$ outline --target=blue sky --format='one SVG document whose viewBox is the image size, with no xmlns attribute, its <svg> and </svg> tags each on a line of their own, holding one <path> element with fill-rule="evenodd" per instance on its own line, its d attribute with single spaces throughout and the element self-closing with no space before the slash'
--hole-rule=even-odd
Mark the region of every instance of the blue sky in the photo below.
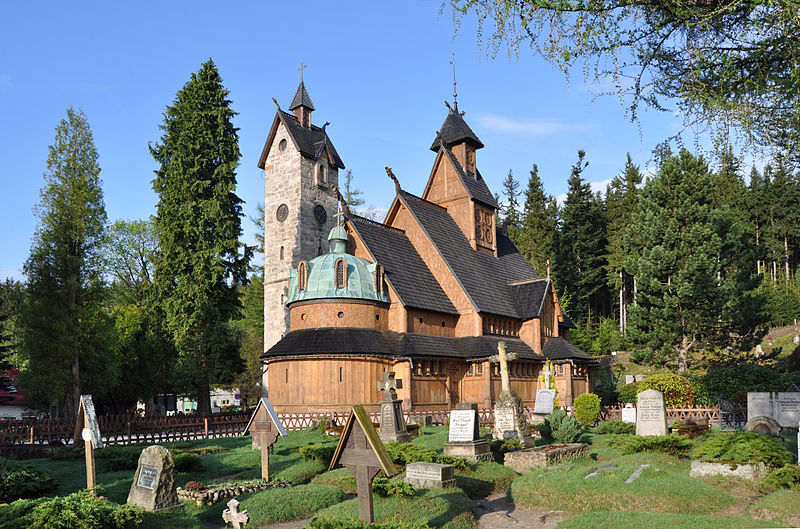
<svg viewBox="0 0 800 529">
<path fill-rule="evenodd" d="M 644 112 L 638 126 L 628 120 L 618 98 L 608 97 L 594 101 L 579 75 L 567 84 L 564 75 L 522 47 L 518 59 L 510 60 L 503 50 L 496 59 L 487 58 L 478 45 L 472 20 L 465 23 L 455 38 L 452 17 L 437 1 L 412 0 L 400 3 L 372 2 L 79 2 L 3 2 L 0 8 L 0 106 L 0 147 L 2 190 L 0 197 L 0 279 L 9 276 L 23 279 L 21 268 L 28 255 L 36 224 L 32 209 L 39 199 L 48 147 L 53 142 L 55 128 L 69 106 L 81 107 L 89 119 L 99 154 L 108 219 L 143 219 L 154 213 L 157 197 L 150 187 L 155 166 L 147 145 L 159 139 L 163 111 L 192 73 L 210 56 L 216 62 L 237 113 L 242 158 L 238 173 L 238 193 L 246 202 L 245 211 L 250 217 L 263 199 L 263 173 L 255 167 L 275 112 L 272 96 L 286 108 L 298 86 L 300 60 L 307 64 L 305 83 L 316 107 L 314 123 L 331 122 L 327 130 L 369 206 L 387 208 L 395 191 L 383 168 L 390 165 L 406 191 L 421 194 L 435 156 L 428 148 L 446 115 L 445 99 L 452 100 L 451 52 L 456 52 L 459 108 L 486 147 L 478 152 L 477 163 L 491 190 L 496 193 L 510 168 L 524 187 L 532 164 L 537 163 L 547 192 L 557 196 L 566 192 L 566 181 L 579 148 L 586 150 L 589 166 L 583 175 L 599 187 L 622 169 L 627 151 L 645 169 L 654 146 L 680 129 L 681 119 L 668 113 Z M 254 226 L 246 219 L 244 240 L 253 242 Z"/>
</svg>

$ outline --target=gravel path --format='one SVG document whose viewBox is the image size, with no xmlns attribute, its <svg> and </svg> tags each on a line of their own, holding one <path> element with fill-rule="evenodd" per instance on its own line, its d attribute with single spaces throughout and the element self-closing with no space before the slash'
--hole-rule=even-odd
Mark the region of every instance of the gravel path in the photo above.
<svg viewBox="0 0 800 529">
<path fill-rule="evenodd" d="M 510 527 L 541 529 L 553 529 L 561 521 L 570 516 L 564 511 L 545 510 L 541 511 L 524 508 L 516 508 L 514 504 L 508 500 L 505 494 L 495 494 L 486 498 L 473 501 L 473 511 L 477 520 L 478 529 L 504 529 Z"/>
</svg>

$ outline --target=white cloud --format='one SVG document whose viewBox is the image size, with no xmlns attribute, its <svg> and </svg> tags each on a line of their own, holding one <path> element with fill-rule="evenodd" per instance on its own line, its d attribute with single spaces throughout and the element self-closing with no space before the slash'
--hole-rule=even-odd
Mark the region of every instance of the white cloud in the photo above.
<svg viewBox="0 0 800 529">
<path fill-rule="evenodd" d="M 573 123 L 547 119 L 525 120 L 515 120 L 501 115 L 490 113 L 480 113 L 477 119 L 482 127 L 495 131 L 503 133 L 539 136 L 567 133 L 582 132 L 595 127 L 597 125 L 586 123 Z"/>
<path fill-rule="evenodd" d="M 607 187 L 611 182 L 613 178 L 610 178 L 602 181 L 592 182 L 588 182 L 592 193 L 600 192 L 601 196 L 605 197 L 605 194 Z M 567 193 L 564 193 L 556 196 L 556 200 L 559 206 L 559 207 L 563 207 L 565 201 L 567 197 Z"/>
</svg>

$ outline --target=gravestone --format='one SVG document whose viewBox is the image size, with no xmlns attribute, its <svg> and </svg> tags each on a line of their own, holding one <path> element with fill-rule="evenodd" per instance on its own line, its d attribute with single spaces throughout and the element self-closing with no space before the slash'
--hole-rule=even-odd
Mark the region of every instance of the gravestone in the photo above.
<svg viewBox="0 0 800 529">
<path fill-rule="evenodd" d="M 637 411 L 633 404 L 629 403 L 621 410 L 621 419 L 623 422 L 636 424 L 637 420 Z"/>
<path fill-rule="evenodd" d="M 534 405 L 534 413 L 537 414 L 548 415 L 553 412 L 555 399 L 555 390 L 551 389 L 538 389 L 536 392 L 536 399 Z"/>
<path fill-rule="evenodd" d="M 175 471 L 175 464 L 171 453 L 164 447 L 157 445 L 153 445 L 144 449 L 140 455 L 136 471 L 127 501 L 128 505 L 136 505 L 150 511 L 157 511 L 174 508 L 180 506 L 176 492 Z"/>
<path fill-rule="evenodd" d="M 652 389 L 648 389 L 638 394 L 637 399 L 637 408 L 636 435 L 649 436 L 667 435 L 667 428 L 666 409 L 665 407 L 663 393 Z"/>
<path fill-rule="evenodd" d="M 262 397 L 252 415 L 242 435 L 247 435 L 249 432 L 252 438 L 253 449 L 261 449 L 261 467 L 262 479 L 269 481 L 269 451 L 271 447 L 276 441 L 278 436 L 286 436 L 287 434 L 277 414 L 266 397 Z"/>
<path fill-rule="evenodd" d="M 626 385 L 629 384 L 641 382 L 645 379 L 647 375 L 641 374 L 637 375 L 625 375 L 625 381 Z"/>
<path fill-rule="evenodd" d="M 401 405 L 403 400 L 397 399 L 396 389 L 402 389 L 402 380 L 395 378 L 395 372 L 383 372 L 383 380 L 378 381 L 378 391 L 384 391 L 384 397 L 381 403 L 380 438 L 383 442 L 411 442 L 411 436 L 407 429 Z"/>
<path fill-rule="evenodd" d="M 518 439 L 525 447 L 534 446 L 534 439 L 529 435 L 521 399 L 511 388 L 508 367 L 508 362 L 519 358 L 517 353 L 507 354 L 506 341 L 499 341 L 498 346 L 498 355 L 490 357 L 490 362 L 500 363 L 501 381 L 502 391 L 496 400 L 494 409 L 495 423 L 492 433 L 494 439 Z"/>
<path fill-rule="evenodd" d="M 455 486 L 454 469 L 452 465 L 425 462 L 415 462 L 407 465 L 404 481 L 418 487 L 425 488 L 440 488 L 444 487 Z"/>
<path fill-rule="evenodd" d="M 800 420 L 800 393 L 796 392 L 748 392 L 747 397 L 747 408 L 748 422 L 754 418 L 764 416 L 773 418 L 782 427 L 787 428 L 796 426 Z"/>
<path fill-rule="evenodd" d="M 488 441 L 480 439 L 477 403 L 458 403 L 455 410 L 450 411 L 448 441 L 444 446 L 444 454 L 449 456 L 466 458 L 475 461 L 489 461 L 493 459 Z"/>
<path fill-rule="evenodd" d="M 371 483 L 378 471 L 382 469 L 388 478 L 396 472 L 393 462 L 367 414 L 362 406 L 354 406 L 343 429 L 340 439 L 330 463 L 329 470 L 335 469 L 339 464 L 349 469 L 356 479 L 359 510 L 359 516 L 362 521 L 369 523 L 374 523 L 374 515 Z"/>
<path fill-rule="evenodd" d="M 745 424 L 744 429 L 747 432 L 759 433 L 759 434 L 771 436 L 775 438 L 781 438 L 781 425 L 771 417 L 767 416 L 759 416 L 751 419 Z"/>
<path fill-rule="evenodd" d="M 225 523 L 231 523 L 234 529 L 240 529 L 250 521 L 250 516 L 246 509 L 241 511 L 238 510 L 240 502 L 234 498 L 227 503 L 228 507 L 223 513 L 222 516 Z"/>
</svg>

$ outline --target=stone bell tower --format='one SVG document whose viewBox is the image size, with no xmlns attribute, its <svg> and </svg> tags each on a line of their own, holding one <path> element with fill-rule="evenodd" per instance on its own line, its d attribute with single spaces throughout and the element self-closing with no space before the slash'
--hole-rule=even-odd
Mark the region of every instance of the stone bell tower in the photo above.
<svg viewBox="0 0 800 529">
<path fill-rule="evenodd" d="M 311 115 L 315 109 L 302 79 L 287 112 L 273 99 L 278 107 L 258 164 L 264 171 L 265 182 L 264 329 L 264 349 L 268 349 L 288 332 L 289 319 L 286 304 L 288 297 L 288 271 L 296 267 L 301 260 L 309 260 L 327 251 L 327 235 L 336 223 L 337 202 L 332 186 L 338 186 L 338 172 L 344 165 L 326 132 L 327 122 L 322 127 L 312 124 Z"/>
</svg>

